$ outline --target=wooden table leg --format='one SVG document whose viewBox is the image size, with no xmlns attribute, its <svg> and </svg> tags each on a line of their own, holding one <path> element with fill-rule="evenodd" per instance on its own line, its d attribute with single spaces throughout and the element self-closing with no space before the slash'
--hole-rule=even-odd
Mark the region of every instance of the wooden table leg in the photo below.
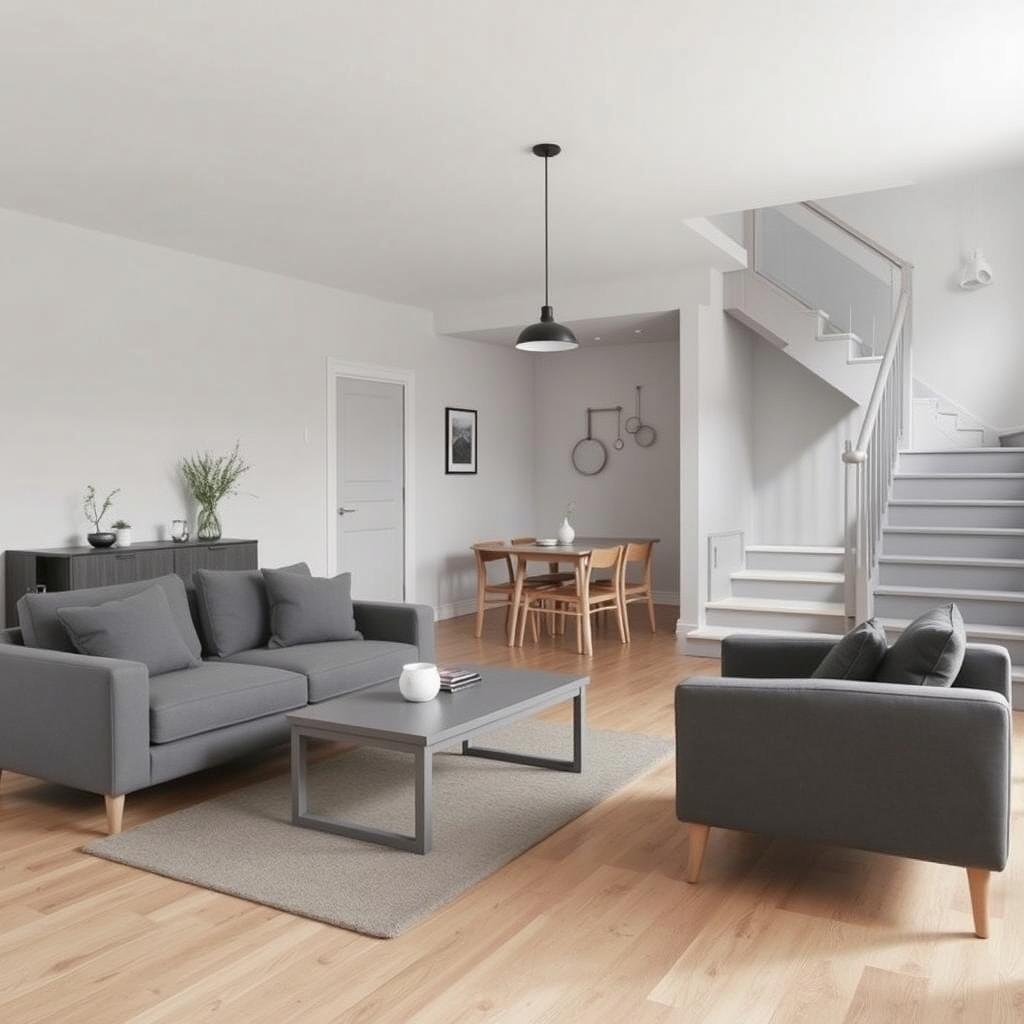
<svg viewBox="0 0 1024 1024">
<path fill-rule="evenodd" d="M 516 630 L 518 618 L 520 611 L 520 605 L 526 572 L 526 559 L 517 556 L 515 579 L 507 642 L 508 647 L 514 647 L 516 643 Z"/>
</svg>

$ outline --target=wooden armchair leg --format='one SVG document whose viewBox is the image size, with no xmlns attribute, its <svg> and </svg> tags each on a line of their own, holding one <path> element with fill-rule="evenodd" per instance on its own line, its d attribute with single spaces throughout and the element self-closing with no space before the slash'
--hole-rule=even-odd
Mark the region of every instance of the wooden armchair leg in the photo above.
<svg viewBox="0 0 1024 1024">
<path fill-rule="evenodd" d="M 113 835 L 120 834 L 122 830 L 123 815 L 125 802 L 125 794 L 116 796 L 108 795 L 104 796 L 108 829 L 109 834 Z"/>
<path fill-rule="evenodd" d="M 989 938 L 989 921 L 988 898 L 991 873 L 988 869 L 972 868 L 966 868 L 967 873 L 975 930 L 975 934 L 980 938 Z"/>
<path fill-rule="evenodd" d="M 688 827 L 689 841 L 689 858 L 687 872 L 687 881 L 693 885 L 698 882 L 710 832 L 710 826 L 690 823 Z"/>
</svg>

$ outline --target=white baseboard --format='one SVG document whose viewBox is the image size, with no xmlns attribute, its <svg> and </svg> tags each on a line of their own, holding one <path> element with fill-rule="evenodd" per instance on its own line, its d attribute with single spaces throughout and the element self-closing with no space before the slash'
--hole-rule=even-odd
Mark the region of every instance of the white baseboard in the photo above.
<svg viewBox="0 0 1024 1024">
<path fill-rule="evenodd" d="M 435 621 L 439 621 L 475 613 L 476 605 L 476 599 L 471 597 L 440 605 L 435 608 Z M 653 594 L 655 605 L 662 605 L 679 606 L 679 593 L 656 591 Z M 489 606 L 494 609 L 499 606 Z"/>
<path fill-rule="evenodd" d="M 690 632 L 698 628 L 697 624 L 691 623 L 685 623 L 681 618 L 677 620 L 675 631 L 675 637 L 684 638 Z"/>
</svg>

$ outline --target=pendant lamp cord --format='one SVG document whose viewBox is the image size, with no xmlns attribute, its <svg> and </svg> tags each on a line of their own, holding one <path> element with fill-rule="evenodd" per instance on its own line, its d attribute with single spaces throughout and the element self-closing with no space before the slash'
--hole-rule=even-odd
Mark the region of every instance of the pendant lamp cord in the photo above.
<svg viewBox="0 0 1024 1024">
<path fill-rule="evenodd" d="M 549 306 L 548 265 L 548 162 L 549 158 L 545 154 L 544 161 L 544 208 L 545 212 L 544 221 L 544 250 L 545 272 L 545 298 L 544 305 Z"/>
</svg>

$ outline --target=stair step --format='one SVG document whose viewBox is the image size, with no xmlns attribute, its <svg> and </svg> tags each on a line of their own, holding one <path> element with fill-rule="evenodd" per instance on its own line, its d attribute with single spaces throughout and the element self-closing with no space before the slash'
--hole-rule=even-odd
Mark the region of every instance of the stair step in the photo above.
<svg viewBox="0 0 1024 1024">
<path fill-rule="evenodd" d="M 964 499 L 989 500 L 1024 499 L 1024 473 L 898 473 L 894 476 L 893 499 Z"/>
<path fill-rule="evenodd" d="M 893 526 L 945 526 L 957 528 L 1018 528 L 1024 525 L 1024 500 L 994 499 L 892 499 L 888 505 L 888 523 Z"/>
<path fill-rule="evenodd" d="M 684 649 L 686 653 L 699 656 L 720 658 L 721 654 L 721 642 L 727 637 L 734 635 L 751 635 L 770 638 L 790 639 L 795 638 L 807 638 L 836 640 L 842 632 L 826 633 L 747 627 L 705 625 L 686 634 L 684 641 Z"/>
<path fill-rule="evenodd" d="M 1024 559 L 1010 558 L 959 557 L 940 555 L 884 555 L 879 558 L 879 584 L 884 585 L 904 586 L 927 588 L 942 587 L 966 590 L 1024 591 Z"/>
<path fill-rule="evenodd" d="M 805 571 L 769 570 L 758 570 L 746 569 L 737 571 L 731 574 L 732 579 L 742 579 L 786 582 L 837 583 L 842 584 L 844 580 L 844 574 L 840 572 Z"/>
<path fill-rule="evenodd" d="M 994 447 L 960 447 L 929 450 L 901 451 L 899 458 L 899 472 L 944 472 L 967 471 L 980 472 L 986 470 L 997 472 L 1024 471 L 1024 448 Z"/>
<path fill-rule="evenodd" d="M 707 603 L 705 607 L 706 623 L 710 626 L 731 627 L 741 631 L 750 628 L 776 629 L 798 632 L 842 633 L 845 628 L 845 611 L 843 603 L 832 601 L 817 601 L 735 596 Z"/>
<path fill-rule="evenodd" d="M 844 577 L 842 573 L 817 571 L 797 571 L 773 569 L 745 569 L 730 573 L 731 590 L 734 597 L 823 602 L 843 601 L 844 593 Z"/>
<path fill-rule="evenodd" d="M 879 585 L 874 589 L 876 613 L 883 618 L 915 618 L 938 604 L 953 601 L 958 605 L 965 622 L 972 625 L 980 623 L 1015 627 L 1024 624 L 1024 592 L 1014 591 L 904 586 Z"/>
<path fill-rule="evenodd" d="M 823 546 L 752 545 L 745 548 L 747 569 L 758 571 L 838 572 L 843 568 L 844 551 L 843 547 Z"/>
<path fill-rule="evenodd" d="M 883 531 L 883 553 L 887 555 L 942 555 L 972 557 L 1016 557 L 1024 553 L 1024 528 L 972 527 L 915 527 L 886 526 Z"/>
</svg>

